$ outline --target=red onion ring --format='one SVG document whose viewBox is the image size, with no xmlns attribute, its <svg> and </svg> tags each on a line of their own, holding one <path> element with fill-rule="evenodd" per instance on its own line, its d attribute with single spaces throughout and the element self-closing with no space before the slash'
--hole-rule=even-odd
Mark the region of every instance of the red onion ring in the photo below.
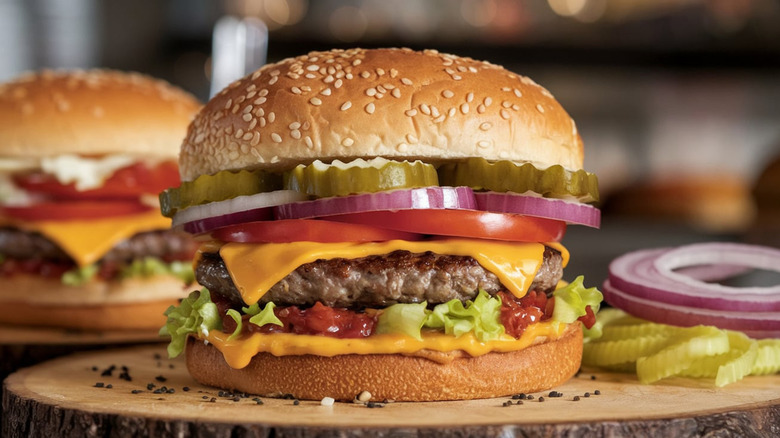
<svg viewBox="0 0 780 438">
<path fill-rule="evenodd" d="M 780 250 L 743 244 L 729 243 L 706 243 L 689 245 L 677 248 L 667 248 L 635 251 L 617 258 L 609 265 L 609 277 L 605 284 L 605 299 L 611 304 L 637 316 L 657 322 L 686 326 L 701 324 L 709 324 L 724 328 L 780 336 L 780 286 L 738 288 L 701 281 L 714 277 L 711 269 L 690 270 L 705 265 L 724 266 L 723 270 L 733 273 L 742 273 L 746 269 L 763 269 L 780 272 Z"/>
<path fill-rule="evenodd" d="M 621 309 L 634 316 L 654 322 L 677 326 L 689 327 L 699 325 L 711 325 L 723 329 L 738 330 L 753 338 L 780 338 L 780 312 L 736 312 L 725 310 L 714 310 L 672 305 L 666 303 L 633 296 L 612 286 L 610 281 L 606 280 L 602 286 L 602 291 L 605 300 L 611 305 Z"/>
<path fill-rule="evenodd" d="M 332 216 L 334 215 L 360 213 L 375 211 L 389 211 L 419 209 L 477 209 L 473 191 L 468 187 L 447 187 L 433 186 L 428 187 L 387 191 L 338 197 L 332 197 L 292 203 L 276 206 L 274 210 L 276 219 L 301 219 Z"/>
<path fill-rule="evenodd" d="M 191 234 L 200 234 L 207 233 L 216 229 L 231 225 L 249 222 L 273 220 L 273 209 L 269 207 L 239 212 L 218 216 L 196 220 L 182 224 L 182 229 Z"/>
<path fill-rule="evenodd" d="M 547 198 L 511 193 L 485 192 L 477 192 L 475 195 L 478 209 L 490 212 L 519 214 L 565 221 L 570 224 L 578 224 L 596 228 L 600 227 L 601 214 L 599 209 L 590 205 L 558 199 Z"/>
</svg>

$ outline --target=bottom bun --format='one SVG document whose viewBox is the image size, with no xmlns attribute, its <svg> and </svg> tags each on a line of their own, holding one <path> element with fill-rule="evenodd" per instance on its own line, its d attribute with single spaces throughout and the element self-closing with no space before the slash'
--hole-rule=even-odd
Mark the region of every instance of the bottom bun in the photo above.
<svg viewBox="0 0 780 438">
<path fill-rule="evenodd" d="M 476 357 L 460 357 L 446 364 L 418 357 L 396 354 L 362 355 L 357 354 L 328 357 L 311 355 L 283 356 L 279 357 L 266 353 L 257 354 L 244 369 L 233 369 L 225 361 L 220 350 L 190 336 L 186 349 L 187 367 L 193 378 L 203 384 L 230 390 L 266 396 L 292 395 L 299 399 L 316 400 L 329 397 L 339 400 L 350 400 L 363 391 L 371 392 L 372 400 L 419 401 L 460 400 L 499 397 L 518 393 L 545 390 L 563 383 L 574 375 L 580 367 L 583 337 L 580 322 L 569 326 L 563 337 L 510 353 L 490 353 Z"/>
<path fill-rule="evenodd" d="M 185 297 L 191 288 L 185 289 L 181 280 L 171 276 L 160 276 L 143 279 L 139 278 L 108 282 L 97 281 L 80 286 L 64 286 L 60 281 L 24 275 L 18 275 L 3 279 L 0 293 L 0 323 L 32 327 L 51 327 L 82 330 L 157 330 L 165 324 L 166 318 L 163 314 L 169 306 L 178 304 L 178 300 Z"/>
</svg>

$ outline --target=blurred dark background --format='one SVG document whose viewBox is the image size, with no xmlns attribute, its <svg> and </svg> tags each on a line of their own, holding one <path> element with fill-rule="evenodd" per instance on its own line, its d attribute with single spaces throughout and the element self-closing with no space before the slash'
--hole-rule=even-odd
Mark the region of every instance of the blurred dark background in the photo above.
<svg viewBox="0 0 780 438">
<path fill-rule="evenodd" d="M 757 212 L 751 194 L 758 176 L 780 149 L 780 0 L 313 0 L 0 0 L 0 80 L 7 80 L 24 71 L 45 68 L 106 67 L 147 73 L 168 80 L 207 101 L 211 76 L 212 35 L 216 21 L 228 15 L 260 18 L 269 29 L 268 61 L 273 61 L 314 50 L 341 47 L 401 46 L 427 48 L 488 60 L 529 76 L 550 90 L 575 119 L 586 145 L 586 169 L 600 176 L 605 220 L 600 231 L 571 226 L 566 241 L 574 254 L 570 272 L 585 271 L 599 280 L 612 256 L 639 247 L 672 245 L 701 240 L 747 240 L 752 235 Z M 713 205 L 701 205 L 704 191 L 718 192 Z M 695 205 L 695 211 L 676 211 Z"/>
</svg>

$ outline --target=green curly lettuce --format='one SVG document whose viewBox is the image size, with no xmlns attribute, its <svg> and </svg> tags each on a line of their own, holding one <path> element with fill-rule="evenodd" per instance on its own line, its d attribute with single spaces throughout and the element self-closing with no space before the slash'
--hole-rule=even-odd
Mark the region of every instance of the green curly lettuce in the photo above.
<svg viewBox="0 0 780 438">
<path fill-rule="evenodd" d="M 421 340 L 421 328 L 441 329 L 446 333 L 458 337 L 472 331 L 478 339 L 483 342 L 497 339 L 504 333 L 504 329 L 500 322 L 500 316 L 501 300 L 491 296 L 481 289 L 474 301 L 467 301 L 465 305 L 459 300 L 453 300 L 437 305 L 431 311 L 426 308 L 427 303 L 411 304 L 395 304 L 385 309 L 378 318 L 376 333 L 399 333 Z"/>
<path fill-rule="evenodd" d="M 192 284 L 195 280 L 194 273 L 190 262 L 177 261 L 167 262 L 155 257 L 147 257 L 140 259 L 136 259 L 129 264 L 122 267 L 119 272 L 119 278 L 123 279 L 140 277 L 143 278 L 159 275 L 169 275 L 180 279 L 184 284 Z M 78 267 L 70 270 L 64 273 L 61 278 L 61 283 L 70 286 L 80 286 L 92 281 L 99 271 L 99 267 L 96 263 L 82 267 Z"/>
<path fill-rule="evenodd" d="M 189 334 L 207 335 L 209 331 L 222 328 L 222 323 L 217 307 L 211 300 L 209 291 L 205 287 L 200 291 L 194 291 L 177 306 L 171 306 L 163 313 L 167 318 L 166 324 L 159 331 L 159 336 L 170 336 L 171 340 L 167 348 L 170 359 L 176 357 L 182 353 L 186 343 L 186 339 Z"/>
<path fill-rule="evenodd" d="M 558 289 L 553 292 L 555 299 L 555 304 L 552 317 L 553 321 L 565 323 L 573 323 L 579 318 L 587 314 L 586 309 L 589 305 L 594 314 L 598 313 L 603 297 L 602 293 L 595 287 L 585 288 L 583 284 L 584 276 L 579 276 L 566 286 Z M 600 326 L 594 325 L 590 330 L 600 330 Z"/>
<path fill-rule="evenodd" d="M 258 326 L 262 326 L 268 324 L 272 324 L 280 326 L 285 326 L 282 322 L 275 314 L 273 310 L 277 306 L 272 302 L 268 302 L 262 309 L 259 307 L 259 303 L 255 303 L 249 307 L 242 307 L 242 311 L 246 314 L 251 315 L 249 322 Z"/>
</svg>

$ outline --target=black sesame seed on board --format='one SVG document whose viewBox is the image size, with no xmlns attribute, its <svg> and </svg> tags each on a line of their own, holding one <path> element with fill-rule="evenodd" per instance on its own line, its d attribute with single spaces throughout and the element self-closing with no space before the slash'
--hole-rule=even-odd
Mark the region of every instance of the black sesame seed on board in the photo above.
<svg viewBox="0 0 780 438">
<path fill-rule="evenodd" d="M 154 353 L 153 358 L 156 360 L 160 360 L 162 356 L 158 353 Z"/>
<path fill-rule="evenodd" d="M 541 395 L 538 399 L 538 402 L 544 402 L 545 400 L 546 399 L 542 396 Z"/>
<path fill-rule="evenodd" d="M 296 400 L 293 401 L 293 405 L 297 406 L 300 405 L 300 401 L 296 399 Z"/>
<path fill-rule="evenodd" d="M 156 380 L 159 382 L 166 382 L 167 380 L 167 378 L 161 375 L 159 375 L 155 377 L 155 381 Z"/>
<path fill-rule="evenodd" d="M 591 375 L 590 378 L 591 380 L 595 380 L 597 379 L 595 375 Z"/>
<path fill-rule="evenodd" d="M 208 400 L 209 398 L 209 397 L 205 395 L 201 397 L 203 398 L 201 399 Z"/>
<path fill-rule="evenodd" d="M 113 371 L 117 368 L 116 367 L 115 365 L 111 365 L 111 366 L 101 372 L 101 376 L 108 376 L 108 377 L 112 376 Z"/>
<path fill-rule="evenodd" d="M 527 394 L 527 399 L 529 400 L 533 400 L 534 398 L 534 396 L 529 394 L 528 396 Z"/>
<path fill-rule="evenodd" d="M 210 402 L 214 403 L 218 400 L 214 397 L 212 397 L 210 400 Z"/>
<path fill-rule="evenodd" d="M 590 398 L 590 394 L 589 392 L 585 392 L 584 395 L 584 397 L 588 398 L 589 396 Z"/>
<path fill-rule="evenodd" d="M 102 388 L 104 387 L 104 383 L 102 382 L 96 382 L 94 385 L 94 387 L 98 388 Z"/>
<path fill-rule="evenodd" d="M 241 398 L 238 396 L 234 396 L 236 397 L 233 397 L 232 401 L 235 402 L 239 402 Z"/>
<path fill-rule="evenodd" d="M 131 391 L 132 394 L 138 394 L 144 392 L 141 390 L 136 389 Z"/>
<path fill-rule="evenodd" d="M 167 393 L 171 394 L 175 393 L 175 389 L 173 388 L 169 388 L 167 391 Z"/>
<path fill-rule="evenodd" d="M 512 404 L 511 403 L 510 401 L 506 401 L 502 403 L 503 408 L 504 407 L 506 407 Z"/>
<path fill-rule="evenodd" d="M 182 389 L 183 391 L 188 392 L 190 391 L 190 388 L 188 386 L 184 386 Z"/>
<path fill-rule="evenodd" d="M 152 383 L 148 383 L 146 387 L 148 389 L 146 390 L 151 390 L 155 388 L 156 386 L 156 384 Z"/>
<path fill-rule="evenodd" d="M 92 366 L 91 369 L 93 371 L 98 371 L 99 368 L 96 366 Z"/>
<path fill-rule="evenodd" d="M 112 389 L 113 387 L 113 385 L 111 384 L 109 384 L 107 385 L 106 386 L 107 389 Z"/>
<path fill-rule="evenodd" d="M 580 397 L 578 396 L 574 396 L 573 401 L 580 401 Z"/>
<path fill-rule="evenodd" d="M 594 395 L 601 395 L 600 389 L 599 391 L 598 389 L 594 391 Z"/>
</svg>

